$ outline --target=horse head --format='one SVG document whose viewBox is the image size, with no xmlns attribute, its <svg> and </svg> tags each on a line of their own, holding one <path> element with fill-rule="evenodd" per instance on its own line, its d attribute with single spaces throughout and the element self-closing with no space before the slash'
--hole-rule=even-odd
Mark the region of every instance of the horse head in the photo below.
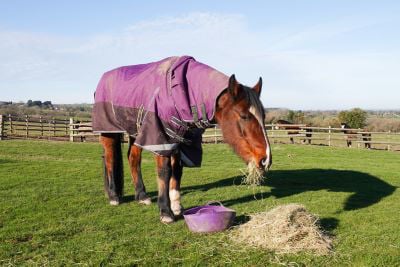
<svg viewBox="0 0 400 267">
<path fill-rule="evenodd" d="M 233 147 L 234 151 L 248 164 L 254 164 L 259 170 L 267 171 L 272 163 L 272 158 L 270 146 L 264 125 L 264 119 L 265 117 L 264 108 L 260 100 L 261 89 L 262 85 L 262 79 L 260 78 L 257 84 L 252 88 L 243 85 L 237 82 L 233 74 L 229 80 L 228 88 L 218 97 L 216 107 L 215 118 L 221 129 L 226 142 Z"/>
</svg>

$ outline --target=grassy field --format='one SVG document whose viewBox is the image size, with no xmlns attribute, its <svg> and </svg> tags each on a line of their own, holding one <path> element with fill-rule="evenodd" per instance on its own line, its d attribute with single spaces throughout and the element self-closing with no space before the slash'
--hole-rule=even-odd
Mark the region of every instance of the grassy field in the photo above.
<svg viewBox="0 0 400 267">
<path fill-rule="evenodd" d="M 273 166 L 265 185 L 255 189 L 240 185 L 240 169 L 245 165 L 224 145 L 205 145 L 203 167 L 199 169 L 185 169 L 183 181 L 183 204 L 186 208 L 204 203 L 211 200 L 218 200 L 237 211 L 239 224 L 251 213 L 264 211 L 278 205 L 288 203 L 302 203 L 310 211 L 320 216 L 323 227 L 336 237 L 334 253 L 325 257 L 305 253 L 294 255 L 279 255 L 274 252 L 234 245 L 227 237 L 227 232 L 205 235 L 190 233 L 182 220 L 170 225 L 160 224 L 156 204 L 141 206 L 133 201 L 133 190 L 125 161 L 125 203 L 117 207 L 108 206 L 102 187 L 101 147 L 95 143 L 75 143 L 14 140 L 16 141 L 0 141 L 0 265 L 6 266 L 21 265 L 48 265 L 52 266 L 67 265 L 117 265 L 121 266 L 144 265 L 164 265 L 217 266 L 231 264 L 239 266 L 283 266 L 400 266 L 400 193 L 397 189 L 400 185 L 400 152 L 348 149 L 342 148 L 277 144 L 273 146 Z M 149 195 L 156 201 L 156 183 L 152 156 L 146 152 L 143 163 L 143 172 Z"/>
</svg>

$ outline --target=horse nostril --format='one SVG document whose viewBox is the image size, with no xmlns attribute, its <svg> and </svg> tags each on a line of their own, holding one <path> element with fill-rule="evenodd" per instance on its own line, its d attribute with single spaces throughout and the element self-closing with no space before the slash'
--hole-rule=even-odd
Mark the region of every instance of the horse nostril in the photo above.
<svg viewBox="0 0 400 267">
<path fill-rule="evenodd" d="M 268 171 L 272 163 L 272 161 L 271 157 L 264 157 L 266 158 L 262 158 L 259 163 L 259 166 L 263 168 L 266 171 Z"/>
<path fill-rule="evenodd" d="M 264 159 L 263 157 L 260 161 L 259 165 L 264 167 L 267 166 L 268 162 L 266 156 Z"/>
</svg>

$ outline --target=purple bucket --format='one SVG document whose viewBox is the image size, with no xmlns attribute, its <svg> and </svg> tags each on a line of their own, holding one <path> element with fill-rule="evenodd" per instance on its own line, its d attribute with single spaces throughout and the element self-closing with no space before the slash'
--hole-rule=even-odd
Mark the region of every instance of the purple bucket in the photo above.
<svg viewBox="0 0 400 267">
<path fill-rule="evenodd" d="M 222 231 L 226 229 L 231 226 L 235 218 L 236 212 L 233 210 L 225 207 L 219 202 L 210 202 L 205 205 L 196 207 L 186 210 L 183 214 L 186 223 L 190 231 L 195 232 L 206 233 Z M 213 203 L 218 203 L 220 206 L 210 205 Z"/>
</svg>

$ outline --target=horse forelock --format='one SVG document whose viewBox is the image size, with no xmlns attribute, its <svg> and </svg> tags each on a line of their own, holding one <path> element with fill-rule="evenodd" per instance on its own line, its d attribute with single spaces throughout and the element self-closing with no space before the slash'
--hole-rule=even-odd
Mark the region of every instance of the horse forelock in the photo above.
<svg viewBox="0 0 400 267">
<path fill-rule="evenodd" d="M 264 108 L 261 101 L 260 101 L 259 97 L 255 91 L 250 88 L 245 88 L 246 97 L 250 107 L 249 106 L 249 111 L 254 115 L 259 122 L 259 123 L 263 125 L 264 119 Z"/>
</svg>

